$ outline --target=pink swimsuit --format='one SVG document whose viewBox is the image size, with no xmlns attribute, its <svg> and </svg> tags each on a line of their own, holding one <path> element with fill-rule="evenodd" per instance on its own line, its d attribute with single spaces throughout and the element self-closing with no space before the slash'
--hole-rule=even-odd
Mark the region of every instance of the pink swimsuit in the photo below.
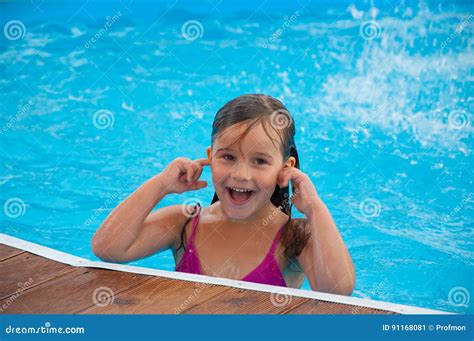
<svg viewBox="0 0 474 341">
<path fill-rule="evenodd" d="M 269 251 L 261 263 L 256 268 L 243 278 L 240 280 L 250 282 L 266 284 L 286 287 L 286 284 L 283 275 L 277 262 L 274 256 L 275 251 L 279 241 L 284 225 L 278 230 L 278 231 L 273 241 Z M 202 274 L 199 258 L 194 243 L 195 233 L 199 220 L 200 208 L 193 220 L 192 231 L 184 253 L 179 263 L 176 267 L 176 271 L 198 274 Z"/>
</svg>

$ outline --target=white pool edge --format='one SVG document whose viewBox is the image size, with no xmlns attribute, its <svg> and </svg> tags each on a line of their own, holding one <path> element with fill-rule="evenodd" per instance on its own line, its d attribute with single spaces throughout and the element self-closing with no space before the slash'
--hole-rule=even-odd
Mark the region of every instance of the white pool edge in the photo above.
<svg viewBox="0 0 474 341">
<path fill-rule="evenodd" d="M 24 240 L 15 237 L 0 233 L 0 244 L 2 244 L 29 252 L 55 261 L 77 267 L 87 267 L 107 269 L 139 274 L 165 277 L 171 279 L 191 281 L 200 283 L 220 285 L 271 293 L 277 293 L 299 297 L 310 298 L 330 302 L 345 304 L 355 305 L 363 307 L 385 310 L 401 314 L 454 314 L 454 313 L 387 302 L 354 297 L 331 294 L 320 292 L 261 284 L 208 276 L 171 271 L 153 269 L 121 264 L 96 261 L 92 261 Z"/>
</svg>

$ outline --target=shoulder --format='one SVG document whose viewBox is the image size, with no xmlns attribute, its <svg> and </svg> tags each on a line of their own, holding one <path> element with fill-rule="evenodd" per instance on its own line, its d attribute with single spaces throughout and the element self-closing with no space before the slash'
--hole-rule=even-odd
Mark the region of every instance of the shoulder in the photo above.
<svg viewBox="0 0 474 341">
<path fill-rule="evenodd" d="M 161 230 L 161 233 L 169 234 L 173 235 L 174 244 L 179 243 L 181 233 L 185 225 L 191 220 L 195 213 L 196 205 L 177 204 L 171 205 L 160 208 L 149 215 L 145 221 L 145 225 L 157 230 Z"/>
<path fill-rule="evenodd" d="M 159 217 L 166 220 L 171 225 L 179 226 L 190 218 L 192 218 L 194 214 L 196 207 L 195 205 L 176 204 L 174 205 L 165 206 L 152 213 L 152 216 Z"/>
</svg>

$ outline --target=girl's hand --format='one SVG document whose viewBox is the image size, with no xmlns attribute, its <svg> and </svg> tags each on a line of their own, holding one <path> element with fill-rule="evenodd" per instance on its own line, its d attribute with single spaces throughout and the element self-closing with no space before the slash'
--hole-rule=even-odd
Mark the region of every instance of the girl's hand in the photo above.
<svg viewBox="0 0 474 341">
<path fill-rule="evenodd" d="M 287 187 L 290 179 L 294 188 L 293 193 L 290 199 L 294 205 L 299 211 L 307 216 L 307 217 L 318 210 L 325 205 L 320 198 L 309 176 L 298 169 L 294 167 L 289 167 L 282 170 L 279 175 L 277 182 L 280 188 Z"/>
<path fill-rule="evenodd" d="M 172 161 L 159 175 L 164 185 L 166 194 L 177 193 L 182 193 L 187 191 L 198 190 L 207 187 L 206 181 L 198 181 L 198 180 L 202 173 L 203 167 L 209 165 L 210 161 L 206 158 L 197 159 L 193 161 L 187 158 L 179 157 Z"/>
</svg>

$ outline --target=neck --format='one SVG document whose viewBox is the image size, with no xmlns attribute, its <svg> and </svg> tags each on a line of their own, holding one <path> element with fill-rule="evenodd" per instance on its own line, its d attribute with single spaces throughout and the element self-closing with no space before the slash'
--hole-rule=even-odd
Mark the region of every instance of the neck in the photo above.
<svg viewBox="0 0 474 341">
<path fill-rule="evenodd" d="M 262 226 L 263 223 L 269 219 L 270 216 L 274 217 L 279 212 L 274 212 L 280 209 L 276 207 L 269 201 L 266 206 L 254 213 L 255 214 L 243 219 L 233 219 L 229 217 L 223 209 L 220 200 L 216 208 L 216 213 L 220 216 L 225 220 L 231 223 L 236 223 L 246 225 L 253 225 Z"/>
</svg>

